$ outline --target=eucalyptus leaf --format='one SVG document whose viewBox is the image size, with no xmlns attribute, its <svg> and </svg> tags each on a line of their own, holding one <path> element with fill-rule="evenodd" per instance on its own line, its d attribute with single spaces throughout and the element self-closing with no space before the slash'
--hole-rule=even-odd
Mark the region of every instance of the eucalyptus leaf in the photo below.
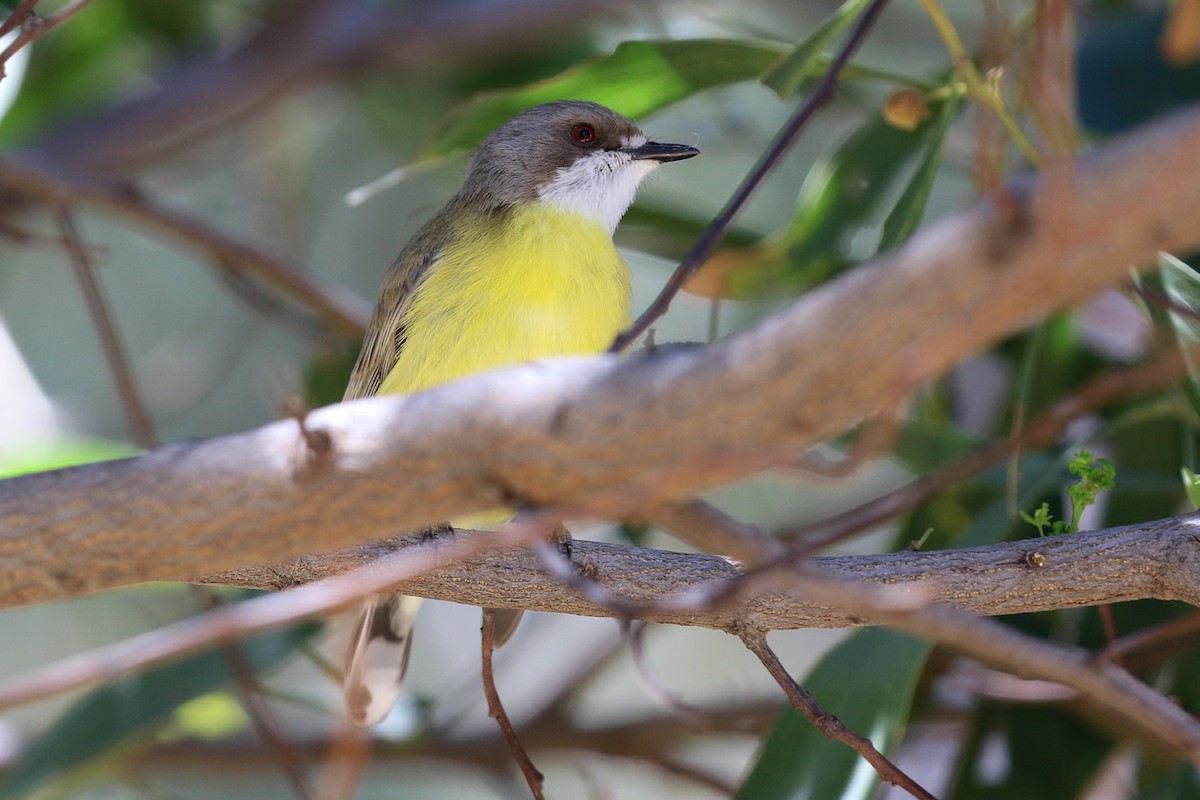
<svg viewBox="0 0 1200 800">
<path fill-rule="evenodd" d="M 20 761 L 0 779 L 0 798 L 19 797 L 35 789 L 47 781 L 102 755 L 166 719 L 183 703 L 212 691 L 229 681 L 231 677 L 224 652 L 215 649 L 138 674 L 113 681 L 87 694 L 70 708 L 38 739 L 25 750 Z M 316 625 L 306 625 L 292 629 L 272 632 L 241 641 L 238 645 L 252 671 L 257 673 L 277 665 L 320 628 Z"/>
<path fill-rule="evenodd" d="M 942 104 L 941 110 L 927 142 L 925 151 L 908 184 L 886 219 L 878 248 L 879 253 L 888 250 L 908 238 L 918 227 L 924 214 L 933 185 L 941 166 L 945 142 L 958 110 L 957 96 L 953 96 Z"/>
<path fill-rule="evenodd" d="M 808 37 L 796 47 L 783 63 L 773 69 L 762 78 L 763 84 L 772 89 L 783 100 L 789 100 L 813 74 L 826 66 L 826 59 L 822 59 L 823 52 L 837 36 L 859 17 L 867 4 L 867 0 L 847 0 Z"/>
<path fill-rule="evenodd" d="M 134 455 L 140 451 L 129 443 L 91 437 L 71 436 L 59 438 L 48 444 L 30 445 L 23 448 L 11 448 L 0 454 L 0 479 L 26 474 L 46 471 L 84 464 L 112 460 Z"/>
<path fill-rule="evenodd" d="M 848 242 L 856 232 L 868 225 L 904 167 L 927 140 L 935 126 L 932 120 L 925 121 L 912 130 L 903 130 L 890 126 L 880 114 L 873 114 L 828 157 L 814 165 L 802 187 L 796 213 L 781 238 L 788 249 L 789 285 L 796 289 L 805 288 L 825 280 L 848 264 Z M 941 120 L 942 102 L 932 101 L 929 110 Z"/>
<path fill-rule="evenodd" d="M 1200 274 L 1184 261 L 1167 253 L 1160 253 L 1158 261 L 1163 288 L 1172 302 L 1189 311 L 1192 315 L 1173 310 L 1167 312 L 1174 332 L 1187 360 L 1188 371 L 1194 387 L 1200 386 L 1197 370 L 1198 366 L 1192 351 L 1200 339 Z"/>
</svg>

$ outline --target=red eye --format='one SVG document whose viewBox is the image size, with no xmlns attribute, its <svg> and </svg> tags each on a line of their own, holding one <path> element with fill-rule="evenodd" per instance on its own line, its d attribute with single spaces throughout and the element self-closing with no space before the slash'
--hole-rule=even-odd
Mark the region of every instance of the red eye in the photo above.
<svg viewBox="0 0 1200 800">
<path fill-rule="evenodd" d="M 589 145 L 595 143 L 596 135 L 594 129 L 591 125 L 585 124 L 580 124 L 573 127 L 571 134 L 574 141 L 580 144 Z"/>
</svg>

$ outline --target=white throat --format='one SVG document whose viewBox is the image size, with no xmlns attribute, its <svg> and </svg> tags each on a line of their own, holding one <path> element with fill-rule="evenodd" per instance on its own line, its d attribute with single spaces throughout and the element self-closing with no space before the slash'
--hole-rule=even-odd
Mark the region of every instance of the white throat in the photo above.
<svg viewBox="0 0 1200 800">
<path fill-rule="evenodd" d="M 629 154 L 614 150 L 598 150 L 576 160 L 571 166 L 559 170 L 554 179 L 539 191 L 541 200 L 561 209 L 577 213 L 595 220 L 611 234 L 632 202 L 641 181 L 659 164 L 655 160 L 634 160 Z M 639 135 L 628 138 L 623 144 L 627 147 L 637 147 L 645 143 L 645 136 Z"/>
</svg>

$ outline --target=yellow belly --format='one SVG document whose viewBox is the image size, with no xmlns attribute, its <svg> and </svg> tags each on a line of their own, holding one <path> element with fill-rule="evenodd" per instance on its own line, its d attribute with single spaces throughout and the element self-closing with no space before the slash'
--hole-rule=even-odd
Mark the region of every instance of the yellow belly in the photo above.
<svg viewBox="0 0 1200 800">
<path fill-rule="evenodd" d="M 379 393 L 409 393 L 478 372 L 545 357 L 602 352 L 630 321 L 631 288 L 628 267 L 615 248 L 608 232 L 590 218 L 537 204 L 510 213 L 502 223 L 470 225 L 443 254 L 417 289 L 405 320 L 406 340 L 397 362 L 383 382 Z"/>
</svg>

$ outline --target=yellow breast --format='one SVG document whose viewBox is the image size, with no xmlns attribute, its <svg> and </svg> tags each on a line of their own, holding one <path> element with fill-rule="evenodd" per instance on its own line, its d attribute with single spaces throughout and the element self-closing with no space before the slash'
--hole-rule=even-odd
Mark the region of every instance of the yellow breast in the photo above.
<svg viewBox="0 0 1200 800">
<path fill-rule="evenodd" d="M 399 359 L 382 384 L 379 393 L 409 393 L 478 372 L 545 357 L 602 352 L 630 321 L 631 290 L 628 266 L 616 250 L 607 231 L 588 217 L 536 203 L 511 212 L 498 222 L 467 221 L 418 287 L 404 320 L 405 340 Z"/>
</svg>

